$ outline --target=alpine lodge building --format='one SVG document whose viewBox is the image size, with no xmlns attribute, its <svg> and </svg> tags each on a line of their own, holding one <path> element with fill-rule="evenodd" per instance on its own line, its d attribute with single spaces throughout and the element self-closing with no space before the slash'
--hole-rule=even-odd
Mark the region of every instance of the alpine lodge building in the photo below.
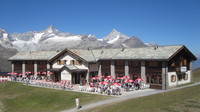
<svg viewBox="0 0 200 112">
<path fill-rule="evenodd" d="M 81 79 L 85 79 L 89 82 L 90 78 L 101 75 L 106 76 L 111 75 L 115 79 L 119 78 L 117 77 L 130 76 L 134 80 L 139 77 L 143 78 L 145 80 L 142 82 L 150 84 L 150 88 L 163 89 L 168 89 L 172 87 L 187 83 L 192 82 L 193 78 L 192 73 L 192 62 L 198 59 L 183 45 L 175 45 L 171 46 L 147 47 L 138 48 L 108 49 L 95 49 L 91 50 L 79 49 L 67 49 L 60 51 L 38 51 L 24 52 L 20 52 L 13 56 L 8 59 L 11 63 L 12 68 L 12 72 L 23 73 L 30 71 L 34 75 L 38 75 L 34 73 L 51 72 L 53 73 L 50 76 L 52 80 L 56 82 L 58 81 L 65 80 L 69 81 L 73 84 L 80 84 Z"/>
</svg>

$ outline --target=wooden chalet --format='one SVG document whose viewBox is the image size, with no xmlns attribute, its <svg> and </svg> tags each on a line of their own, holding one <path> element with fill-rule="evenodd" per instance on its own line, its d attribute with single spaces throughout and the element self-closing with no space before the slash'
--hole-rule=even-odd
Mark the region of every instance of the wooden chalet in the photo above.
<svg viewBox="0 0 200 112">
<path fill-rule="evenodd" d="M 86 79 L 88 82 L 90 77 L 101 75 L 107 76 L 108 75 L 112 75 L 116 79 L 123 76 L 129 76 L 133 79 L 140 77 L 144 79 L 144 83 L 149 83 L 151 88 L 165 89 L 182 84 L 192 82 L 192 62 L 198 59 L 183 45 L 175 45 L 171 46 L 148 47 L 136 48 L 114 49 L 96 49 L 92 50 L 74 49 L 67 49 L 60 51 L 39 51 L 25 52 L 21 52 L 8 59 L 12 64 L 12 72 L 24 73 L 27 71 L 31 71 L 32 73 L 43 72 L 54 72 L 51 76 L 54 81 L 68 80 L 75 84 L 80 84 L 81 79 Z"/>
</svg>

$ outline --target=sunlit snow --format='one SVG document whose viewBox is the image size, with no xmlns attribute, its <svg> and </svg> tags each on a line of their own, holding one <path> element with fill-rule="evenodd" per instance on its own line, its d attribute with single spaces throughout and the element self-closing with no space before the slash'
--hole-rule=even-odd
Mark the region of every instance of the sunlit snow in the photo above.
<svg viewBox="0 0 200 112">
<path fill-rule="evenodd" d="M 32 39 L 33 44 L 34 43 L 38 43 L 44 33 L 36 33 L 34 37 L 36 37 Z"/>
<path fill-rule="evenodd" d="M 111 44 L 115 42 L 119 39 L 120 36 L 118 35 L 117 37 L 112 40 L 109 40 L 107 43 Z"/>
<path fill-rule="evenodd" d="M 48 40 L 60 42 L 65 41 L 76 41 L 81 40 L 81 36 L 76 36 L 62 37 L 56 36 L 53 38 L 49 38 Z"/>
</svg>

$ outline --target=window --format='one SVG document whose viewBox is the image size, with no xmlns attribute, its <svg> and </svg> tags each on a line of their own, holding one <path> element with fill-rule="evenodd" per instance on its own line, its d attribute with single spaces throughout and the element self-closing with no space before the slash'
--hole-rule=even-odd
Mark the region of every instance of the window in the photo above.
<svg viewBox="0 0 200 112">
<path fill-rule="evenodd" d="M 154 61 L 155 62 L 149 62 L 149 67 L 157 67 L 158 66 L 158 62 Z"/>
<path fill-rule="evenodd" d="M 119 66 L 124 66 L 124 62 L 122 61 L 116 61 L 116 64 L 114 65 Z"/>
<path fill-rule="evenodd" d="M 57 65 L 60 65 L 61 64 L 60 60 L 57 60 Z"/>
<path fill-rule="evenodd" d="M 45 65 L 47 63 L 44 61 L 40 61 L 39 60 L 38 65 Z"/>
<path fill-rule="evenodd" d="M 187 65 L 187 61 L 188 60 L 184 59 L 184 64 L 182 65 L 186 66 Z"/>
<path fill-rule="evenodd" d="M 129 64 L 129 66 L 136 67 L 140 66 L 138 61 L 130 61 Z"/>
<path fill-rule="evenodd" d="M 74 65 L 78 64 L 76 62 L 76 60 L 70 60 L 70 64 Z"/>
<path fill-rule="evenodd" d="M 171 67 L 174 67 L 175 66 L 175 62 L 172 62 L 171 65 Z"/>
<path fill-rule="evenodd" d="M 171 78 L 171 82 L 175 82 L 176 80 L 176 75 L 172 75 Z"/>
<path fill-rule="evenodd" d="M 67 60 L 60 60 L 60 64 L 63 65 L 65 65 L 66 61 Z"/>
<path fill-rule="evenodd" d="M 181 80 L 188 80 L 188 74 L 186 73 L 182 73 L 178 74 L 178 78 L 179 82 Z"/>
<path fill-rule="evenodd" d="M 102 61 L 102 65 L 105 66 L 109 66 L 110 65 L 109 61 Z"/>
<path fill-rule="evenodd" d="M 184 80 L 188 80 L 188 75 L 189 74 L 185 73 L 183 75 Z"/>
</svg>

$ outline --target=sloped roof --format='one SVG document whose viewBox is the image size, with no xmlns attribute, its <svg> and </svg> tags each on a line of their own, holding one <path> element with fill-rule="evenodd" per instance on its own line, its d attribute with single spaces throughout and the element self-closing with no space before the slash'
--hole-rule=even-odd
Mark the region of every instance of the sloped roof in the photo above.
<svg viewBox="0 0 200 112">
<path fill-rule="evenodd" d="M 193 60 L 196 60 L 196 57 L 183 45 L 175 45 L 173 46 L 160 46 L 156 48 L 154 47 L 150 47 L 134 48 L 116 49 L 96 49 L 92 50 L 76 49 L 67 49 L 63 51 L 58 52 L 56 51 L 39 51 L 31 52 L 19 53 L 9 59 L 10 60 L 50 60 L 55 58 L 55 56 L 58 56 L 64 52 L 68 51 L 83 59 L 88 62 L 95 62 L 99 60 L 111 60 L 109 59 L 118 60 L 123 59 L 142 60 L 168 60 L 181 50 L 184 49 L 186 49 L 191 56 Z"/>
<path fill-rule="evenodd" d="M 186 49 L 191 56 L 193 60 L 196 60 L 196 57 L 183 45 L 174 45 L 172 46 L 168 46 L 150 47 L 133 48 L 119 49 L 115 49 L 117 50 L 111 49 L 104 49 L 102 54 L 97 53 L 97 54 L 94 55 L 97 57 L 101 57 L 98 59 L 103 60 L 110 59 L 117 60 L 124 59 L 141 60 L 168 60 L 180 51 L 180 50 L 185 49 Z M 108 55 L 109 53 L 109 56 L 106 56 Z M 106 54 L 105 56 L 104 53 Z"/>
<path fill-rule="evenodd" d="M 94 56 L 91 50 L 77 49 L 67 49 L 72 52 L 78 56 L 79 56 L 85 60 L 89 62 L 95 62 L 96 61 Z"/>
<path fill-rule="evenodd" d="M 9 60 L 48 60 L 52 58 L 56 55 L 60 53 L 62 51 L 33 51 L 29 52 L 20 52 L 13 56 L 8 59 Z"/>
</svg>

